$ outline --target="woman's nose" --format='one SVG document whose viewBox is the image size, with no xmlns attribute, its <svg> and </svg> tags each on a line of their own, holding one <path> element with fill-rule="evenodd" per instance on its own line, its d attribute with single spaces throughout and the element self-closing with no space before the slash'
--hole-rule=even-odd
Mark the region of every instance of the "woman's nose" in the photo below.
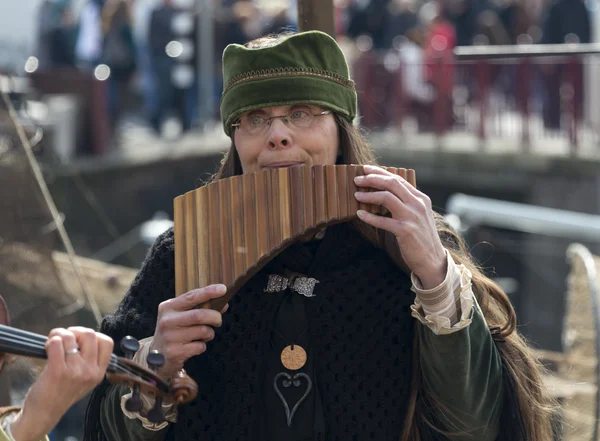
<svg viewBox="0 0 600 441">
<path fill-rule="evenodd" d="M 290 130 L 288 125 L 283 122 L 280 118 L 275 118 L 271 120 L 268 135 L 267 140 L 269 148 L 273 149 L 280 148 L 286 148 L 291 146 L 291 135 Z"/>
</svg>

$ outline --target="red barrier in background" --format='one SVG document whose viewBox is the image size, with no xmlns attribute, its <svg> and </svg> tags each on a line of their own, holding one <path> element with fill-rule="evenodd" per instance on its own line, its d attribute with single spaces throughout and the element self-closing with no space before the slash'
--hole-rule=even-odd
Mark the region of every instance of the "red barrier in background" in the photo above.
<svg viewBox="0 0 600 441">
<path fill-rule="evenodd" d="M 385 61 L 390 53 L 398 54 L 397 48 L 386 52 L 367 51 L 362 53 L 353 66 L 359 99 L 359 111 L 362 117 L 361 124 L 371 130 L 402 129 L 405 121 L 410 118 L 417 120 L 418 132 L 431 133 L 439 137 L 454 131 L 470 132 L 479 139 L 482 149 L 491 135 L 489 127 L 495 127 L 493 136 L 503 136 L 520 139 L 521 151 L 529 151 L 532 142 L 541 137 L 566 137 L 572 153 L 576 153 L 580 144 L 580 131 L 583 121 L 584 100 L 591 99 L 584 91 L 582 54 L 558 54 L 549 59 L 538 54 L 500 57 L 494 53 L 488 58 L 481 56 L 471 60 L 461 60 L 442 52 L 422 67 L 427 72 L 424 76 L 437 93 L 434 103 L 419 104 L 403 87 L 403 77 L 406 67 L 401 64 L 390 70 Z M 455 91 L 461 87 L 467 89 L 468 99 L 459 101 L 455 98 Z M 461 72 L 462 77 L 454 72 Z"/>
</svg>

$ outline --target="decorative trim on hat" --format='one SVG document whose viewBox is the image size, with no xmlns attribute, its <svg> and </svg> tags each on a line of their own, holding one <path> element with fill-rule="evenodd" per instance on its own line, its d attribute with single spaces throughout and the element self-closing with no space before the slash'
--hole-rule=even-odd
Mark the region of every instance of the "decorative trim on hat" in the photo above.
<svg viewBox="0 0 600 441">
<path fill-rule="evenodd" d="M 277 68 L 246 72 L 239 74 L 232 78 L 224 90 L 223 96 L 232 88 L 242 83 L 258 80 L 282 77 L 304 76 L 321 78 L 335 82 L 343 86 L 353 90 L 355 89 L 355 82 L 335 72 L 316 68 L 309 68 L 288 67 L 284 68 Z"/>
</svg>

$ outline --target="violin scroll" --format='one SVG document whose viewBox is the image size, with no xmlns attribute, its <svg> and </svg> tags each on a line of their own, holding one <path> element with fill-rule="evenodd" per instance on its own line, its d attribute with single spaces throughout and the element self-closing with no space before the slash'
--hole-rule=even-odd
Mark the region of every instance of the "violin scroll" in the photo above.
<svg viewBox="0 0 600 441">
<path fill-rule="evenodd" d="M 164 421 L 165 416 L 162 407 L 163 402 L 171 402 L 177 405 L 188 403 L 196 398 L 198 390 L 197 383 L 188 376 L 183 369 L 167 382 L 157 374 L 158 369 L 165 363 L 165 357 L 157 351 L 151 351 L 146 358 L 149 369 L 143 367 L 131 360 L 140 348 L 139 342 L 133 337 L 127 336 L 121 340 L 120 345 L 125 357 L 115 357 L 117 366 L 111 373 L 107 373 L 106 377 L 110 383 L 126 385 L 132 390 L 132 394 L 125 404 L 126 410 L 136 412 L 142 409 L 143 405 L 141 394 L 153 398 L 155 402 L 154 407 L 148 411 L 147 419 L 155 424 Z"/>
<path fill-rule="evenodd" d="M 197 383 L 186 374 L 185 370 L 181 369 L 171 380 L 170 382 L 176 404 L 178 405 L 190 402 L 197 396 L 198 390 Z"/>
</svg>

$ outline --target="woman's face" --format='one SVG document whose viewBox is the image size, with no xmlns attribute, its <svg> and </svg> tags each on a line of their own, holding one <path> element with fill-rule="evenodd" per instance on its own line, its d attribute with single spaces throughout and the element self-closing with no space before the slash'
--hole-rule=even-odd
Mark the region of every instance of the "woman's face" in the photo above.
<svg viewBox="0 0 600 441">
<path fill-rule="evenodd" d="M 316 106 L 303 104 L 299 105 L 267 107 L 241 115 L 239 122 L 243 127 L 234 128 L 234 142 L 241 162 L 243 173 L 253 173 L 264 169 L 286 167 L 303 164 L 308 165 L 335 165 L 338 154 L 339 135 L 337 125 L 333 113 L 320 115 L 326 109 Z M 270 119 L 270 124 L 263 125 L 270 117 L 288 115 L 287 123 L 281 118 Z M 311 125 L 305 126 L 304 117 L 312 120 Z M 245 129 L 251 125 L 256 133 L 250 133 Z"/>
</svg>

